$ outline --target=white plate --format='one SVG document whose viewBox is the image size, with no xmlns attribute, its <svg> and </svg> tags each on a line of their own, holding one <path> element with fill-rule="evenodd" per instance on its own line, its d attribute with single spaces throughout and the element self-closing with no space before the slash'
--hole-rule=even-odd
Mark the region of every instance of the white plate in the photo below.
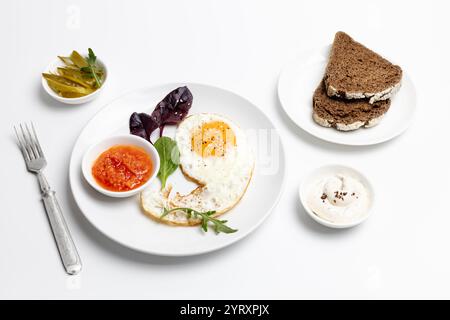
<svg viewBox="0 0 450 320">
<path fill-rule="evenodd" d="M 413 118 L 416 106 L 416 93 L 414 85 L 408 75 L 404 71 L 401 89 L 392 100 L 391 107 L 377 126 L 370 128 L 362 128 L 355 131 L 345 132 L 339 131 L 332 128 L 326 128 L 316 124 L 312 118 L 312 97 L 324 74 L 328 58 L 330 46 L 326 46 L 320 50 L 313 50 L 304 53 L 285 66 L 280 76 L 278 84 L 278 93 L 281 105 L 288 116 L 301 128 L 312 135 L 330 142 L 347 145 L 371 145 L 387 141 L 403 133 L 409 126 Z"/>
<path fill-rule="evenodd" d="M 239 204 L 224 216 L 228 221 L 229 226 L 238 229 L 237 233 L 216 235 L 212 230 L 205 234 L 199 227 L 173 227 L 158 223 L 146 217 L 141 211 L 138 200 L 138 196 L 125 199 L 116 199 L 105 196 L 97 192 L 83 179 L 81 171 L 81 162 L 84 152 L 95 142 L 112 135 L 128 133 L 128 121 L 132 112 L 151 112 L 159 101 L 172 90 L 184 84 L 170 84 L 139 89 L 114 100 L 91 119 L 81 133 L 73 149 L 70 165 L 70 184 L 76 202 L 87 219 L 102 233 L 125 246 L 147 253 L 170 256 L 186 256 L 214 251 L 229 245 L 245 237 L 263 222 L 277 202 L 281 193 L 285 172 L 285 159 L 284 152 L 279 136 L 272 123 L 258 108 L 245 99 L 231 92 L 211 86 L 196 84 L 187 84 L 194 97 L 190 114 L 205 112 L 220 114 L 230 118 L 248 132 L 250 142 L 255 152 L 256 164 L 253 176 L 246 193 Z M 182 192 L 189 192 L 195 185 L 187 181 L 178 169 L 168 180 Z M 175 126 L 169 126 L 163 131 L 166 136 L 174 136 Z"/>
</svg>

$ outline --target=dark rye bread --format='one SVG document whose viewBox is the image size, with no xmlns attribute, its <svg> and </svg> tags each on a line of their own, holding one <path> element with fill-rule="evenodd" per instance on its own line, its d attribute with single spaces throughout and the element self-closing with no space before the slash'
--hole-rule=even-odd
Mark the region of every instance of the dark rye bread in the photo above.
<svg viewBox="0 0 450 320">
<path fill-rule="evenodd" d="M 331 50 L 325 76 L 325 83 L 328 95 L 348 99 L 369 99 L 370 103 L 388 99 L 400 88 L 402 76 L 402 70 L 399 66 L 395 65 L 351 38 L 350 36 L 343 32 L 337 32 Z"/>
<path fill-rule="evenodd" d="M 348 131 L 355 130 L 363 126 L 367 127 L 371 127 L 377 124 L 382 117 L 389 109 L 391 102 L 390 100 L 385 100 L 370 104 L 367 99 L 350 100 L 346 100 L 339 98 L 332 98 L 327 95 L 324 81 L 321 81 L 320 85 L 315 91 L 313 97 L 313 119 L 320 125 L 327 127 L 333 127 L 342 131 Z"/>
</svg>

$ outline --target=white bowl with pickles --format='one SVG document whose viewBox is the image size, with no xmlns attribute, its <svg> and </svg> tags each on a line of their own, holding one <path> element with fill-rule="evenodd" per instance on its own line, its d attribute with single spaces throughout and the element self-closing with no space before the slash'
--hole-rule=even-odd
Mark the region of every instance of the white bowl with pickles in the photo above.
<svg viewBox="0 0 450 320">
<path fill-rule="evenodd" d="M 59 56 L 49 64 L 42 74 L 42 85 L 44 89 L 51 97 L 60 102 L 67 104 L 82 104 L 91 101 L 98 96 L 103 89 L 107 79 L 108 72 L 105 64 L 95 56 L 94 52 L 89 48 L 87 54 L 81 54 L 74 50 L 69 56 Z"/>
</svg>

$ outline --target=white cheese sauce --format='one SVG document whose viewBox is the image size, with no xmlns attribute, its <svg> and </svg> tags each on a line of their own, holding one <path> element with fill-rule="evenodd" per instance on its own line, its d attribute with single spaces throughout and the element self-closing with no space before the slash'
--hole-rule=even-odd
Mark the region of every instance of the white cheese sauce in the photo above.
<svg viewBox="0 0 450 320">
<path fill-rule="evenodd" d="M 358 219 L 366 215 L 370 207 L 371 200 L 367 188 L 358 180 L 350 176 L 342 174 L 337 174 L 323 178 L 312 185 L 311 189 L 307 196 L 307 203 L 310 209 L 313 213 L 322 218 L 331 222 L 340 223 L 348 223 Z"/>
</svg>

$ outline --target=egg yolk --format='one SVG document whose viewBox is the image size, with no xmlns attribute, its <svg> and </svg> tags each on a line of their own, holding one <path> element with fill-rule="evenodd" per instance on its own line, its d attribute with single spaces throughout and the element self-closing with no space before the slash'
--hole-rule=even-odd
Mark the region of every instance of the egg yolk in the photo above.
<svg viewBox="0 0 450 320">
<path fill-rule="evenodd" d="M 207 157 L 211 156 L 218 157 L 224 156 L 228 145 L 236 146 L 236 138 L 234 133 L 228 125 L 221 121 L 212 121 L 214 122 L 203 123 L 194 133 L 191 138 L 191 150 L 202 157 Z"/>
</svg>

